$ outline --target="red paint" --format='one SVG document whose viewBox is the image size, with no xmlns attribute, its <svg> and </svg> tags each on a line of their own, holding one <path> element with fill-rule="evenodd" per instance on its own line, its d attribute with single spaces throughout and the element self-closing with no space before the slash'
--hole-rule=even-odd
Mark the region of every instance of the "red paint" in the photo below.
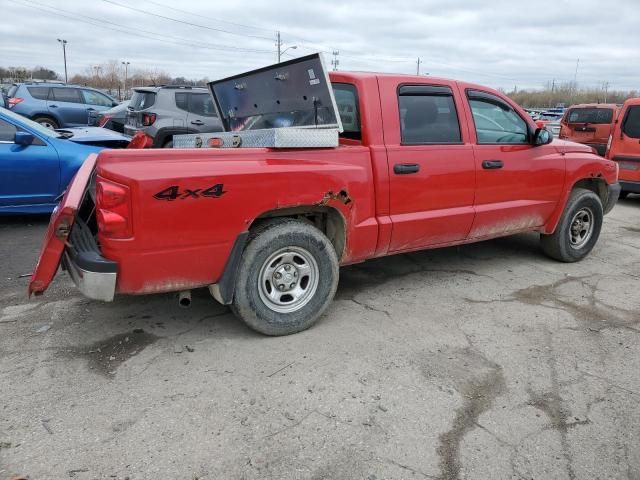
<svg viewBox="0 0 640 480">
<path fill-rule="evenodd" d="M 587 147 L 559 140 L 545 146 L 515 145 L 477 145 L 473 120 L 465 92 L 469 88 L 490 93 L 513 106 L 533 131 L 537 127 L 522 109 L 498 92 L 475 85 L 428 77 L 336 72 L 331 74 L 332 81 L 355 84 L 359 96 L 362 140 L 342 139 L 336 149 L 202 149 L 114 150 L 101 152 L 96 163 L 98 182 L 105 182 L 97 207 L 127 218 L 124 226 L 116 216 L 100 228 L 99 239 L 103 256 L 119 263 L 117 292 L 131 294 L 181 290 L 218 282 L 236 237 L 251 227 L 256 218 L 279 209 L 320 204 L 328 193 L 347 192 L 351 202 L 329 199 L 327 205 L 340 213 L 346 224 L 346 246 L 340 263 L 348 264 L 391 253 L 458 244 L 525 231 L 553 231 L 574 182 L 598 174 L 611 183 L 616 181 L 616 171 Z M 453 93 L 461 130 L 460 145 L 402 145 L 397 91 L 400 85 L 423 85 L 448 86 Z M 63 246 L 52 234 L 61 212 L 53 217 L 31 290 L 43 292 L 53 277 Z M 63 201 L 61 213 L 73 215 L 94 163 L 87 160 Z M 201 191 L 222 183 L 222 195 L 194 198 L 187 194 L 172 200 L 154 198 L 155 194 L 173 186 L 178 192 Z M 395 163 L 419 164 L 419 173 L 409 175 L 394 174 Z M 501 159 L 505 164 L 502 170 L 484 170 L 479 166 L 486 159 Z"/>
<path fill-rule="evenodd" d="M 619 114 L 611 135 L 611 143 L 606 154 L 606 158 L 611 159 L 619 164 L 619 177 L 620 181 L 629 182 L 634 185 L 637 184 L 637 189 L 640 190 L 640 138 L 635 138 L 628 135 L 623 130 L 623 126 L 628 117 L 631 109 L 640 109 L 640 98 L 632 98 L 625 102 Z"/>
</svg>

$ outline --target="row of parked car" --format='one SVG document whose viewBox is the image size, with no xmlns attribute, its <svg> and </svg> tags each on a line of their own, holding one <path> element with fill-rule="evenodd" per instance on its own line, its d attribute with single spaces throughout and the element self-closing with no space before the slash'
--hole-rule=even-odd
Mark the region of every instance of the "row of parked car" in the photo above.
<svg viewBox="0 0 640 480">
<path fill-rule="evenodd" d="M 53 82 L 35 82 L 11 85 L 7 94 L 7 105 L 12 111 L 51 129 L 85 126 L 99 126 L 132 136 L 139 132 L 143 133 L 150 139 L 149 144 L 155 147 L 170 147 L 172 143 L 172 136 L 176 134 L 214 132 L 223 129 L 217 115 L 208 89 L 188 86 L 160 86 L 135 88 L 131 100 L 121 103 L 101 91 L 87 87 Z"/>
</svg>

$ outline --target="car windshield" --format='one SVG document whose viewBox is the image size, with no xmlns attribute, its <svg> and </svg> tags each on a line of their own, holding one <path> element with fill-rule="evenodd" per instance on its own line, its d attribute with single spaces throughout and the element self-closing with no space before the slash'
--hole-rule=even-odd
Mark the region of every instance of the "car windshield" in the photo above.
<svg viewBox="0 0 640 480">
<path fill-rule="evenodd" d="M 15 113 L 7 109 L 0 107 L 0 112 L 5 116 L 10 119 L 15 121 L 20 125 L 24 125 L 42 135 L 51 138 L 63 138 L 66 136 L 59 132 L 49 129 L 45 127 L 40 124 L 33 121 Z"/>
<path fill-rule="evenodd" d="M 604 124 L 610 124 L 613 119 L 613 110 L 608 108 L 574 108 L 569 111 L 567 117 L 567 123 L 581 123 Z"/>
</svg>

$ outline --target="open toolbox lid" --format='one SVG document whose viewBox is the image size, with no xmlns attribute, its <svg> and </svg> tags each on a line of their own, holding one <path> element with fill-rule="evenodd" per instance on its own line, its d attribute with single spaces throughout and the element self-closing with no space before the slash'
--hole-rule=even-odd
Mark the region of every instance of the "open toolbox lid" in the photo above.
<svg viewBox="0 0 640 480">
<path fill-rule="evenodd" d="M 332 128 L 342 132 L 343 130 L 334 95 L 321 54 L 313 54 L 212 82 L 208 84 L 225 131 L 235 131 L 290 127 L 307 128 Z"/>
</svg>

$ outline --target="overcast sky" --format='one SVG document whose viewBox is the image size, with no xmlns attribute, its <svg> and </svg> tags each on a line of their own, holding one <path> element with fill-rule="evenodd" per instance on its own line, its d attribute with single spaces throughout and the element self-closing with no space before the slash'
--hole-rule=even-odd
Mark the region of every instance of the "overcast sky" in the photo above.
<svg viewBox="0 0 640 480">
<path fill-rule="evenodd" d="M 4 20 L 0 21 L 0 65 L 33 67 L 40 64 L 63 74 L 62 48 L 55 39 L 66 38 L 69 74 L 84 72 L 89 67 L 113 59 L 130 61 L 132 68 L 159 68 L 174 76 L 215 79 L 273 63 L 276 59 L 275 32 L 280 29 L 285 48 L 296 44 L 297 49 L 289 49 L 283 59 L 323 50 L 328 65 L 334 49 L 339 51 L 339 69 L 415 73 L 417 56 L 421 58 L 421 73 L 470 81 L 503 88 L 538 88 L 555 79 L 557 83 L 573 80 L 578 59 L 577 81 L 581 86 L 595 86 L 607 81 L 612 89 L 640 89 L 640 0 L 477 0 L 309 1 L 251 0 L 247 1 L 179 0 L 0 0 Z"/>
</svg>

